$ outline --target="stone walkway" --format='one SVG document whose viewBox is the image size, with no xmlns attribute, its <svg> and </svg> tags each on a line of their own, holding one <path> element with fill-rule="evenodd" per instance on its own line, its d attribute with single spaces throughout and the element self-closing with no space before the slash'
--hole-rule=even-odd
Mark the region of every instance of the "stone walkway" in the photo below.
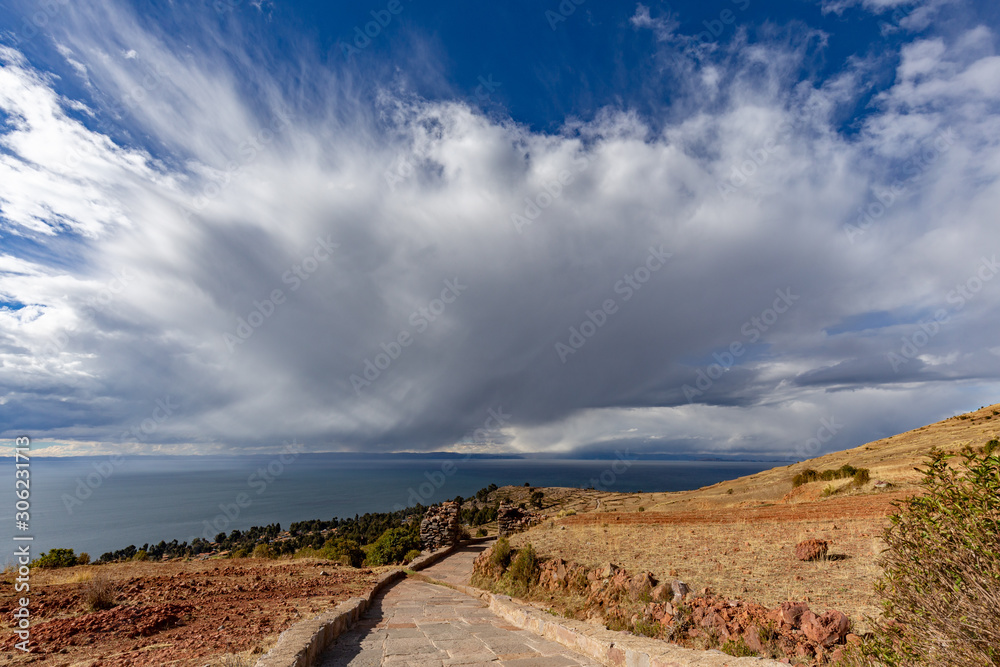
<svg viewBox="0 0 1000 667">
<path fill-rule="evenodd" d="M 405 579 L 374 600 L 371 608 L 353 628 L 341 636 L 324 654 L 318 664 L 322 667 L 373 667 L 387 665 L 431 667 L 484 665 L 518 667 L 554 667 L 578 665 L 600 667 L 598 663 L 577 654 L 559 644 L 512 626 L 491 612 L 483 602 L 446 587 L 413 579 Z M 422 574 L 450 583 L 467 584 L 475 558 L 487 545 L 474 545 L 462 549 L 435 565 L 423 570 Z"/>
</svg>

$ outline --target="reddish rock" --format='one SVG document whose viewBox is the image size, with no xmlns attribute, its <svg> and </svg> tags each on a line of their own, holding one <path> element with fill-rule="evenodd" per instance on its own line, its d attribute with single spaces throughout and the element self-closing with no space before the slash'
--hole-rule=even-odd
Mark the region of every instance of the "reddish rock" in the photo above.
<svg viewBox="0 0 1000 667">
<path fill-rule="evenodd" d="M 810 611 L 808 605 L 804 602 L 783 602 L 780 606 L 767 614 L 767 618 L 776 622 L 787 628 L 794 629 L 799 627 L 799 623 L 802 616 L 805 612 Z"/>
<path fill-rule="evenodd" d="M 848 617 L 840 611 L 831 610 L 818 617 L 810 611 L 805 612 L 801 618 L 801 629 L 807 638 L 823 646 L 830 646 L 841 642 L 845 639 L 850 625 Z"/>
<path fill-rule="evenodd" d="M 595 571 L 595 576 L 598 578 L 606 579 L 611 577 L 618 573 L 621 567 L 609 562 Z"/>
<path fill-rule="evenodd" d="M 799 543 L 795 548 L 795 554 L 798 559 L 802 561 L 810 561 L 822 559 L 826 556 L 829 549 L 829 544 L 827 541 L 818 539 L 811 539 Z"/>
<path fill-rule="evenodd" d="M 671 584 L 665 582 L 659 584 L 652 589 L 650 594 L 652 599 L 657 602 L 663 602 L 671 599 L 673 595 Z"/>
<path fill-rule="evenodd" d="M 645 594 L 649 593 L 657 583 L 655 579 L 649 572 L 639 574 L 631 578 L 628 584 L 628 593 L 632 599 L 639 599 Z"/>
<path fill-rule="evenodd" d="M 756 625 L 750 625 L 743 631 L 743 638 L 744 642 L 750 649 L 756 653 L 761 654 L 765 653 L 765 648 L 760 638 L 761 634 L 760 628 Z"/>
</svg>

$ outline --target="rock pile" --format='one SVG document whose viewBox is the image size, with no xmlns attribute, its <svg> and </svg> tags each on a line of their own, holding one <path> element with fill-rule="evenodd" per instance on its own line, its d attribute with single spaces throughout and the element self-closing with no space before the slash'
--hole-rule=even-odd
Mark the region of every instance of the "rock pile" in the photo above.
<svg viewBox="0 0 1000 667">
<path fill-rule="evenodd" d="M 500 537 L 508 536 L 525 529 L 538 522 L 542 519 L 538 514 L 501 502 L 498 509 L 498 533 Z"/>
<path fill-rule="evenodd" d="M 460 511 L 459 505 L 452 501 L 446 501 L 439 506 L 429 508 L 420 524 L 420 538 L 422 549 L 432 551 L 459 543 L 461 535 L 461 526 L 459 517 Z"/>
</svg>

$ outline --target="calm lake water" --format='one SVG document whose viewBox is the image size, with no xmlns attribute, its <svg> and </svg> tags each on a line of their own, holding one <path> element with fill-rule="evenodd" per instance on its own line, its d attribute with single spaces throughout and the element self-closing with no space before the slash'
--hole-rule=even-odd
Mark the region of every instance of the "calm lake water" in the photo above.
<svg viewBox="0 0 1000 667">
<path fill-rule="evenodd" d="M 337 455 L 286 455 L 284 463 L 277 457 L 130 457 L 112 467 L 107 457 L 31 458 L 31 531 L 17 534 L 34 535 L 33 554 L 56 547 L 68 547 L 96 558 L 106 551 L 163 540 L 189 541 L 197 535 L 210 539 L 220 532 L 279 522 L 284 530 L 294 521 L 352 516 L 369 512 L 386 512 L 420 502 L 427 505 L 460 495 L 468 497 L 491 483 L 542 486 L 596 487 L 612 491 L 672 491 L 692 489 L 774 467 L 777 463 L 657 461 L 623 461 L 508 459 L 394 459 L 349 460 Z M 14 533 L 14 500 L 0 505 L 0 523 Z M 14 461 L 7 457 L 0 464 L 9 467 L 6 476 L 13 486 Z"/>
</svg>

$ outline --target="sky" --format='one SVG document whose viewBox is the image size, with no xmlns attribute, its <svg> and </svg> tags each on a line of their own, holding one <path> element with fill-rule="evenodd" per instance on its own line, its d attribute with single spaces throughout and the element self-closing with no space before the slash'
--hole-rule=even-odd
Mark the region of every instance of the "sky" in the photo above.
<svg viewBox="0 0 1000 667">
<path fill-rule="evenodd" d="M 987 0 L 825 0 L 614 3 L 595 0 L 489 3 L 382 0 L 366 2 L 268 0 L 5 2 L 0 2 L 0 438 L 31 437 L 38 452 L 54 455 L 268 453 L 294 442 L 308 451 L 514 453 L 558 456 L 671 455 L 798 459 L 847 448 L 1000 401 L 1000 224 L 1000 55 L 1000 6 Z"/>
</svg>

